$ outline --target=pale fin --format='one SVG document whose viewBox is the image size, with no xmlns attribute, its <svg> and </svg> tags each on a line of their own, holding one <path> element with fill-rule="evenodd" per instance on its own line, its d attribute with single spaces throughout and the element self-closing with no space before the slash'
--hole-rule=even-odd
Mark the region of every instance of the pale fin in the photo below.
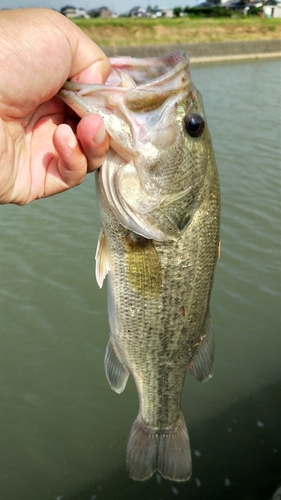
<svg viewBox="0 0 281 500">
<path fill-rule="evenodd" d="M 205 381 L 212 377 L 213 373 L 214 353 L 214 337 L 212 329 L 210 316 L 208 312 L 206 319 L 204 327 L 200 342 L 194 355 L 192 359 L 188 365 L 188 369 L 197 380 L 201 381 Z"/>
<path fill-rule="evenodd" d="M 178 420 L 174 427 L 167 431 L 163 430 L 155 431 L 150 430 L 139 417 L 135 421 L 132 428 L 127 447 L 127 469 L 129 474 L 133 479 L 142 481 L 148 479 L 154 472 L 158 471 L 164 478 L 176 481 L 186 481 L 190 478 L 192 470 L 191 456 L 188 433 L 182 412 L 181 412 Z"/>
<path fill-rule="evenodd" d="M 114 391 L 118 393 L 122 393 L 125 388 L 129 376 L 129 372 L 120 360 L 117 355 L 110 339 L 107 346 L 106 350 L 105 359 L 105 370 L 107 379 L 111 387 Z"/>
<path fill-rule="evenodd" d="M 109 270 L 109 262 L 105 235 L 102 227 L 101 227 L 98 240 L 96 254 L 95 256 L 96 264 L 95 270 L 96 274 L 96 280 L 98 284 L 99 287 L 102 288 L 103 282 Z"/>
</svg>

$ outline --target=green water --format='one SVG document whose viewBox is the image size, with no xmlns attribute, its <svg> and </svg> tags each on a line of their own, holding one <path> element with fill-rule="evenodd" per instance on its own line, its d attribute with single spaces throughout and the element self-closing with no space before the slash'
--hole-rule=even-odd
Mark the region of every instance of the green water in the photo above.
<svg viewBox="0 0 281 500">
<path fill-rule="evenodd" d="M 191 440 L 193 463 L 193 477 L 188 483 L 171 483 L 156 475 L 146 482 L 138 483 L 128 478 L 125 468 L 126 441 L 138 408 L 136 391 L 132 379 L 121 396 L 116 394 L 109 387 L 104 374 L 103 361 L 108 335 L 105 289 L 99 291 L 94 278 L 94 256 L 99 227 L 93 175 L 89 176 L 83 185 L 67 193 L 34 203 L 27 207 L 6 206 L 0 207 L 0 318 L 0 500 L 168 500 L 172 499 L 217 500 L 231 499 L 268 500 L 281 480 L 281 398 L 280 281 L 280 61 L 263 61 L 195 67 L 192 72 L 193 79 L 202 92 L 219 168 L 222 193 L 222 255 L 217 267 L 212 300 L 212 315 L 216 339 L 215 373 L 211 381 L 202 385 L 188 375 L 181 400 Z"/>
</svg>

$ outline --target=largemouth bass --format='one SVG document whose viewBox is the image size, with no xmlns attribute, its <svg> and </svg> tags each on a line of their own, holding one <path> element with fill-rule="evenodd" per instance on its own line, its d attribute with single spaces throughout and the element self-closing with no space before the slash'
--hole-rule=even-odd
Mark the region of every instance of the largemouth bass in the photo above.
<svg viewBox="0 0 281 500">
<path fill-rule="evenodd" d="M 139 413 L 132 427 L 127 446 L 127 468 L 131 478 L 144 481 L 157 471 L 170 480 L 183 481 L 190 479 L 192 466 L 189 439 L 180 401 L 187 367 L 200 382 L 212 376 L 214 352 L 214 343 L 209 310 L 210 297 L 218 251 L 220 204 L 218 175 L 201 97 L 190 79 L 188 56 L 179 50 L 165 57 L 140 59 L 125 57 L 111 59 L 112 72 L 105 85 L 88 85 L 67 82 L 58 95 L 81 117 L 88 113 L 99 113 L 103 118 L 110 140 L 111 147 L 104 163 L 97 173 L 97 186 L 100 210 L 101 228 L 96 257 L 96 276 L 100 287 L 108 273 L 108 304 L 110 335 L 105 357 L 106 376 L 112 388 L 119 394 L 124 390 L 129 374 L 133 375 L 139 395 Z"/>
</svg>

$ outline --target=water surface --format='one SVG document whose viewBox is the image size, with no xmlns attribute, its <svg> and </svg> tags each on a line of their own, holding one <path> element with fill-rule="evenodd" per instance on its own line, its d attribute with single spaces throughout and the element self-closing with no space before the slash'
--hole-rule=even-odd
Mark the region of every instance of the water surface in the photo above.
<svg viewBox="0 0 281 500">
<path fill-rule="evenodd" d="M 193 476 L 190 482 L 179 484 L 164 480 L 158 475 L 143 483 L 137 483 L 128 478 L 125 468 L 126 441 L 138 408 L 136 390 L 131 379 L 123 395 L 117 395 L 109 388 L 104 374 L 103 361 L 108 335 L 105 289 L 99 291 L 94 278 L 94 256 L 99 227 L 93 175 L 89 176 L 83 185 L 67 193 L 34 203 L 27 207 L 1 206 L 0 269 L 0 300 L 1 334 L 0 373 L 0 500 L 132 500 L 158 500 L 183 499 L 206 500 L 242 499 L 266 500 L 281 481 L 281 436 L 280 245 L 280 61 L 259 61 L 194 67 L 192 73 L 195 83 L 202 92 L 219 168 L 222 193 L 222 257 L 218 264 L 212 298 L 212 314 L 216 339 L 215 377 L 206 384 L 200 384 L 187 373 L 182 402 L 191 440 L 193 460 Z"/>
</svg>

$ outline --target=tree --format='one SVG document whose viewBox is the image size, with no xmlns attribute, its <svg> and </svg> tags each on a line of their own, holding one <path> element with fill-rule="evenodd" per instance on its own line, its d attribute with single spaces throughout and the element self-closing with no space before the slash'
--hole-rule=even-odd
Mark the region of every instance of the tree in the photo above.
<svg viewBox="0 0 281 500">
<path fill-rule="evenodd" d="M 180 7 L 176 7 L 173 9 L 173 13 L 175 17 L 180 17 L 180 16 L 182 12 L 182 8 Z"/>
</svg>

